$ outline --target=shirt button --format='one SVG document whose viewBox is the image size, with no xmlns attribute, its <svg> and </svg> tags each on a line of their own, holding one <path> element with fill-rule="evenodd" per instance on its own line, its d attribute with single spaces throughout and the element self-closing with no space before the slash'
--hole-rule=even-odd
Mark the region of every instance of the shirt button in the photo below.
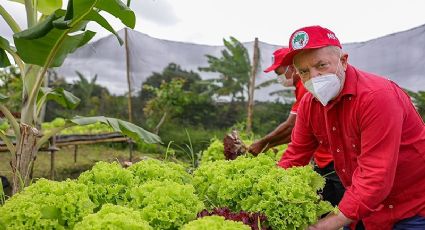
<svg viewBox="0 0 425 230">
<path fill-rule="evenodd" d="M 333 131 L 336 131 L 336 127 L 334 125 L 332 128 Z"/>
<path fill-rule="evenodd" d="M 351 100 L 353 98 L 350 97 L 347 99 Z"/>
<path fill-rule="evenodd" d="M 322 142 L 324 141 L 319 141 L 320 144 L 324 143 Z"/>
<path fill-rule="evenodd" d="M 340 151 L 339 147 L 336 151 L 339 153 Z"/>
<path fill-rule="evenodd" d="M 388 209 L 389 208 L 391 209 L 395 207 L 392 205 L 388 205 Z"/>
<path fill-rule="evenodd" d="M 345 169 L 341 169 L 343 170 L 341 171 L 345 173 L 347 171 Z"/>
<path fill-rule="evenodd" d="M 354 143 L 353 145 L 352 145 L 354 149 L 356 146 Z"/>
</svg>

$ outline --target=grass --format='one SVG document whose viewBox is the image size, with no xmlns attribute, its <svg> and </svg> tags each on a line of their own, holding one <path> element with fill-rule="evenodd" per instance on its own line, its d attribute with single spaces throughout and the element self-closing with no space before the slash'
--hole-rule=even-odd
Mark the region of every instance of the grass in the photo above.
<svg viewBox="0 0 425 230">
<path fill-rule="evenodd" d="M 81 172 L 88 170 L 98 161 L 108 161 L 106 162 L 118 161 L 121 163 L 129 160 L 129 148 L 112 148 L 106 145 L 78 145 L 77 161 L 74 163 L 74 146 L 70 146 L 62 147 L 59 151 L 55 153 L 55 178 L 53 179 L 60 181 L 69 178 L 77 178 Z M 46 178 L 50 179 L 50 153 L 46 152 L 39 152 L 34 165 L 33 174 L 33 178 Z M 12 177 L 10 164 L 11 156 L 9 152 L 0 152 L 0 175 L 6 176 L 10 182 Z M 133 150 L 133 162 L 136 162 L 145 157 L 160 158 L 164 157 L 157 154 L 150 154 L 142 153 L 139 151 Z M 6 190 L 6 195 L 11 192 Z"/>
</svg>

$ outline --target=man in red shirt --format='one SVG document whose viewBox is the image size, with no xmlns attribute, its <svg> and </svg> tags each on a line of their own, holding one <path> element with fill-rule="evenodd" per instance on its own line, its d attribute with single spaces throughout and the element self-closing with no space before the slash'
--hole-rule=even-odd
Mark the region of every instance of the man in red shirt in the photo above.
<svg viewBox="0 0 425 230">
<path fill-rule="evenodd" d="M 326 145 L 333 155 L 335 169 L 346 189 L 345 193 L 338 207 L 340 212 L 322 219 L 308 229 L 337 229 L 362 219 L 366 229 L 376 230 L 397 229 L 425 229 L 425 125 L 408 96 L 402 89 L 390 80 L 360 70 L 348 64 L 348 54 L 342 52 L 340 43 L 333 32 L 319 26 L 311 26 L 296 30 L 290 37 L 289 46 L 290 52 L 285 56 L 282 65 L 294 64 L 305 87 L 310 93 L 305 95 L 301 101 L 294 130 L 292 134 L 292 140 L 278 165 L 285 168 L 306 165 L 318 146 Z"/>
<path fill-rule="evenodd" d="M 286 87 L 295 86 L 295 94 L 296 100 L 292 107 L 288 118 L 283 122 L 274 130 L 259 140 L 255 142 L 249 147 L 248 151 L 254 155 L 256 155 L 271 148 L 283 144 L 288 144 L 291 140 L 291 134 L 295 124 L 298 107 L 301 100 L 305 93 L 307 92 L 295 71 L 295 68 L 291 65 L 281 65 L 282 62 L 285 55 L 289 53 L 289 48 L 280 48 L 273 53 L 273 64 L 264 71 L 265 72 L 275 71 L 279 81 Z M 333 206 L 337 206 L 343 195 L 345 190 L 340 180 L 334 170 L 332 155 L 326 147 L 322 145 L 317 148 L 314 154 L 314 159 L 316 166 L 315 171 L 326 178 L 326 183 L 322 193 L 323 199 L 329 201 Z"/>
</svg>

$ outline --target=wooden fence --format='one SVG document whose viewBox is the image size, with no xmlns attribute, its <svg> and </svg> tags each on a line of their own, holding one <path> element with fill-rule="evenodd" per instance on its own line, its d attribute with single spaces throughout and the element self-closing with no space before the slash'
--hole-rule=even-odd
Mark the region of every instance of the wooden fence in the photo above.
<svg viewBox="0 0 425 230">
<path fill-rule="evenodd" d="M 55 176 L 55 153 L 60 150 L 60 147 L 74 145 L 74 162 L 78 161 L 77 160 L 78 148 L 79 145 L 92 144 L 102 143 L 109 142 L 125 142 L 129 143 L 129 160 L 131 163 L 133 156 L 133 141 L 129 138 L 119 133 L 106 133 L 102 134 L 92 134 L 70 135 L 60 135 L 54 136 L 50 139 L 49 144 L 42 148 L 38 151 L 45 152 L 50 152 L 50 179 L 54 180 Z M 0 152 L 5 152 L 9 151 L 4 143 L 0 141 Z"/>
</svg>

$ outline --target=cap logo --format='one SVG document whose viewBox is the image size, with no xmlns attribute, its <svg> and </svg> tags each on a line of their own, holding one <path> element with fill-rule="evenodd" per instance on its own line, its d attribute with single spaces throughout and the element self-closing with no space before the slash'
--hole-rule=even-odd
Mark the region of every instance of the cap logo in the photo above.
<svg viewBox="0 0 425 230">
<path fill-rule="evenodd" d="M 291 44 L 292 44 L 292 48 L 295 50 L 304 48 L 307 44 L 309 40 L 309 37 L 307 33 L 303 31 L 297 31 L 293 36 Z"/>
<path fill-rule="evenodd" d="M 332 33 L 327 33 L 327 37 L 330 39 L 337 40 L 336 36 Z"/>
</svg>

